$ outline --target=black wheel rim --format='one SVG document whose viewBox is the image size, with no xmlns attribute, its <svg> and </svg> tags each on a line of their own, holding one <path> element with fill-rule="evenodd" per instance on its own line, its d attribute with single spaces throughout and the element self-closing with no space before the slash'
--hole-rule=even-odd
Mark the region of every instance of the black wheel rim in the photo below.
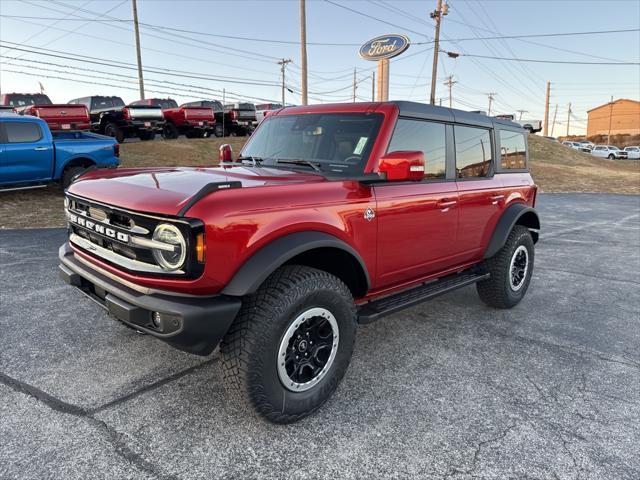
<svg viewBox="0 0 640 480">
<path fill-rule="evenodd" d="M 281 342 L 278 354 L 278 373 L 281 381 L 286 388 L 293 391 L 302 391 L 307 390 L 317 384 L 330 369 L 336 354 L 338 343 L 338 327 L 335 317 L 327 310 L 323 308 L 312 308 L 297 317 L 287 330 Z"/>
<path fill-rule="evenodd" d="M 529 268 L 529 258 L 528 251 L 525 246 L 521 245 L 515 250 L 510 263 L 510 269 L 509 273 L 510 279 L 510 285 L 513 291 L 517 291 L 521 289 L 525 281 Z"/>
</svg>

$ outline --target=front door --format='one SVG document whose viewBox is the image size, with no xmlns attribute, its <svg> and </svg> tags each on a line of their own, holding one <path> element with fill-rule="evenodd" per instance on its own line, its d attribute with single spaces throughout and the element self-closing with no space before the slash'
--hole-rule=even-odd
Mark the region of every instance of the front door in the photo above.
<svg viewBox="0 0 640 480">
<path fill-rule="evenodd" d="M 446 177 L 447 142 L 447 125 L 435 122 L 400 118 L 397 123 L 387 151 L 423 151 L 425 159 L 425 176 L 422 182 L 383 183 L 375 186 L 378 222 L 378 252 L 377 273 L 378 283 L 373 287 L 380 289 L 393 284 L 409 282 L 442 270 L 455 261 L 457 236 L 458 210 L 458 195 L 455 181 Z"/>
<path fill-rule="evenodd" d="M 51 179 L 53 162 L 53 147 L 37 122 L 15 121 L 2 122 L 2 142 L 0 146 L 2 153 L 0 169 L 0 183 L 6 184 L 45 181 Z"/>
</svg>

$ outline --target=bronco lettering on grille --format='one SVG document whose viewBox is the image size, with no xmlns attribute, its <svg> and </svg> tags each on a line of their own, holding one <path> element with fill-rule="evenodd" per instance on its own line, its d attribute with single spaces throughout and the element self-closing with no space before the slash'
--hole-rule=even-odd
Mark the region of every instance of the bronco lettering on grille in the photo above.
<svg viewBox="0 0 640 480">
<path fill-rule="evenodd" d="M 102 235 L 125 243 L 129 243 L 130 237 L 128 234 L 121 232 L 102 224 L 88 219 L 70 212 L 67 212 L 67 217 L 70 222 Z"/>
</svg>

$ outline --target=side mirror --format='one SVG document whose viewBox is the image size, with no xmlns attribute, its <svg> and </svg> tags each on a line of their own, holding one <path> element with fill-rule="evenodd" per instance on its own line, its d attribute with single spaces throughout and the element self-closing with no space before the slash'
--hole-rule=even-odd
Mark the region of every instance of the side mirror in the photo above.
<svg viewBox="0 0 640 480">
<path fill-rule="evenodd" d="M 394 151 L 380 158 L 379 165 L 379 172 L 385 174 L 388 181 L 418 181 L 423 180 L 425 168 L 423 151 Z"/>
<path fill-rule="evenodd" d="M 224 144 L 219 147 L 219 161 L 220 163 L 231 162 L 232 160 L 232 148 L 230 144 Z"/>
</svg>

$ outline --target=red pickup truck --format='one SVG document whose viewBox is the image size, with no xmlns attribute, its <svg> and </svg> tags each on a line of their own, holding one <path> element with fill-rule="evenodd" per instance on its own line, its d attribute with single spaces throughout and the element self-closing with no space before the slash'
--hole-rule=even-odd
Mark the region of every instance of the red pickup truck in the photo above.
<svg viewBox="0 0 640 480">
<path fill-rule="evenodd" d="M 165 120 L 162 133 L 164 139 L 175 139 L 182 133 L 188 138 L 203 138 L 211 135 L 215 129 L 215 120 L 213 108 L 207 107 L 183 106 L 178 107 L 177 102 L 169 98 L 165 99 L 154 98 L 135 101 L 130 105 L 142 105 L 157 106 L 161 107 Z"/>
<path fill-rule="evenodd" d="M 43 94 L 32 94 L 10 93 L 0 95 L 0 105 L 8 107 L 13 107 L 17 113 L 36 116 L 44 120 L 48 125 L 50 130 L 54 132 L 63 130 L 68 131 L 72 131 L 89 130 L 91 125 L 90 120 L 89 113 L 86 107 L 82 105 L 53 104 L 47 95 Z"/>
<path fill-rule="evenodd" d="M 317 410 L 336 389 L 347 368 L 352 354 L 357 324 L 366 324 L 449 291 L 474 284 L 483 302 L 497 308 L 513 308 L 523 299 L 531 281 L 540 222 L 534 207 L 537 189 L 528 171 L 527 132 L 513 122 L 457 110 L 409 102 L 381 102 L 288 107 L 272 113 L 262 122 L 234 162 L 228 145 L 221 148 L 221 166 L 209 168 L 154 168 L 88 172 L 67 189 L 66 207 L 70 236 L 59 252 L 61 277 L 129 326 L 195 354 L 209 354 L 220 343 L 224 378 L 231 396 L 272 422 L 291 423 Z"/>
</svg>

